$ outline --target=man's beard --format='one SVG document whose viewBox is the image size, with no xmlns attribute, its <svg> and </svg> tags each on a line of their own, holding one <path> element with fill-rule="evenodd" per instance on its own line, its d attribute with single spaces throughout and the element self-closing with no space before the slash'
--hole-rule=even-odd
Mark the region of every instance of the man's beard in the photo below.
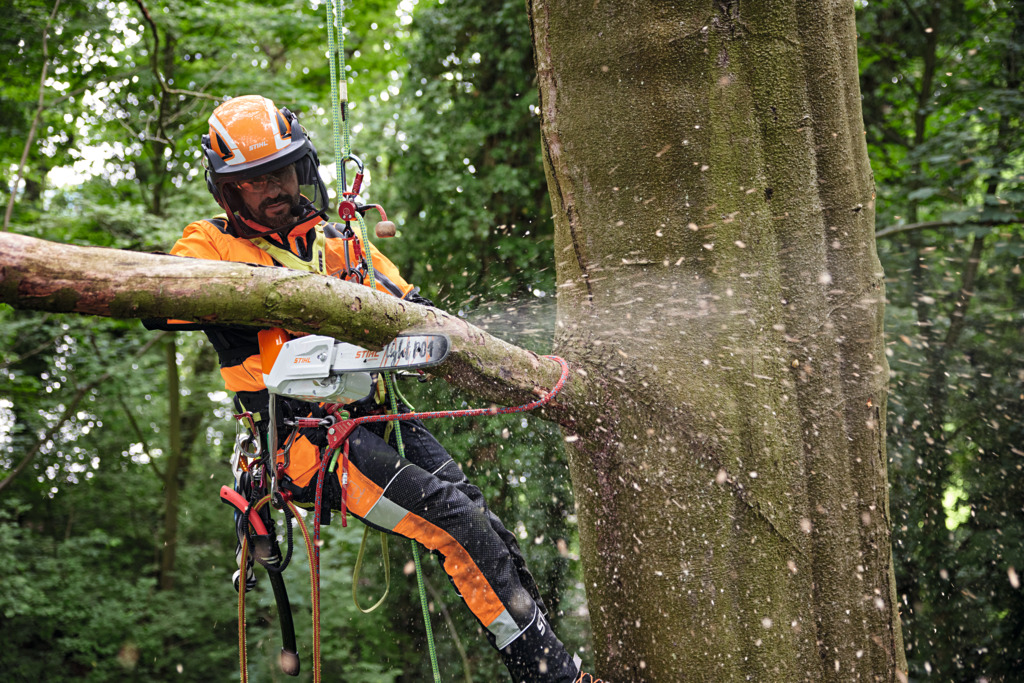
<svg viewBox="0 0 1024 683">
<path fill-rule="evenodd" d="M 282 191 L 279 195 L 264 200 L 254 213 L 253 218 L 258 224 L 272 229 L 285 227 L 295 222 L 297 217 L 293 212 L 294 207 L 299 206 L 299 195 L 291 195 Z M 288 210 L 282 211 L 275 206 L 273 215 L 268 214 L 268 209 L 273 205 L 282 201 L 288 202 Z"/>
</svg>

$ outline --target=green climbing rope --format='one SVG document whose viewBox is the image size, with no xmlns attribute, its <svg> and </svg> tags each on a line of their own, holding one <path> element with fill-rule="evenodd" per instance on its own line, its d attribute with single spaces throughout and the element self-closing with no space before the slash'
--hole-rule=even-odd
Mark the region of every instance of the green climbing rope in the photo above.
<svg viewBox="0 0 1024 683">
<path fill-rule="evenodd" d="M 417 583 L 421 600 L 421 606 L 426 627 L 426 633 L 435 683 L 439 683 L 440 679 L 435 646 L 430 619 L 421 563 L 419 547 L 416 542 L 412 541 L 413 558 L 416 570 Z M 392 373 L 385 373 L 385 380 L 390 401 L 390 413 L 398 413 L 397 397 L 398 393 Z M 396 446 L 399 454 L 403 459 L 405 458 L 404 447 L 400 425 L 395 431 Z"/>
<path fill-rule="evenodd" d="M 337 198 L 340 203 L 346 189 L 344 182 L 344 165 L 351 155 L 351 138 L 348 114 L 347 79 L 345 72 L 343 21 L 343 1 L 327 0 L 328 49 L 330 66 L 336 185 Z M 440 683 L 439 671 L 423 576 L 419 546 L 414 539 L 411 543 L 434 681 Z M 360 236 L 368 261 L 367 268 L 370 288 L 375 289 L 375 272 L 372 252 L 363 215 L 356 213 Z M 391 412 L 398 412 L 397 401 L 397 388 L 391 373 L 384 373 L 387 390 L 391 404 Z M 397 450 L 401 458 L 405 458 L 404 446 L 400 428 L 395 430 Z"/>
</svg>

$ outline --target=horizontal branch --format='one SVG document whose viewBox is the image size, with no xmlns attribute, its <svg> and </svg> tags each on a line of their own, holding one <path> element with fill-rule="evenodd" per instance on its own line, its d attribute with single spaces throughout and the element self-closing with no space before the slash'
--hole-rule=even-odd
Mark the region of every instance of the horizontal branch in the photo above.
<svg viewBox="0 0 1024 683">
<path fill-rule="evenodd" d="M 992 219 L 988 220 L 979 220 L 959 221 L 943 220 L 922 222 L 903 225 L 897 225 L 889 226 L 878 230 L 874 233 L 876 239 L 900 233 L 923 229 L 947 227 L 986 226 L 990 227 L 1004 225 L 1009 225 L 1015 222 L 1002 219 Z"/>
<path fill-rule="evenodd" d="M 288 269 L 101 248 L 65 245 L 16 234 L 0 234 L 0 302 L 22 309 L 84 314 L 115 318 L 168 318 L 202 322 L 278 327 L 328 336 L 367 348 L 378 349 L 403 332 L 446 333 L 453 342 L 448 360 L 431 373 L 476 396 L 506 406 L 533 400 L 540 390 L 555 385 L 561 371 L 558 364 L 492 336 L 459 318 L 435 308 L 415 304 L 342 280 Z M 547 417 L 564 421 L 565 398 Z"/>
</svg>

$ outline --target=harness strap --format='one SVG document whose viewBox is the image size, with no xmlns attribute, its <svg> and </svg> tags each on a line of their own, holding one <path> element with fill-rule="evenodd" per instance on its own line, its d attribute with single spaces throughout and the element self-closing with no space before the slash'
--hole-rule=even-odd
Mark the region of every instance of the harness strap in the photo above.
<svg viewBox="0 0 1024 683">
<path fill-rule="evenodd" d="M 302 258 L 291 251 L 275 244 L 262 237 L 252 238 L 251 242 L 267 253 L 276 261 L 286 267 L 296 270 L 311 272 L 326 276 L 326 240 L 324 232 L 325 220 L 313 227 L 314 235 L 312 244 L 308 245 L 308 258 Z"/>
</svg>

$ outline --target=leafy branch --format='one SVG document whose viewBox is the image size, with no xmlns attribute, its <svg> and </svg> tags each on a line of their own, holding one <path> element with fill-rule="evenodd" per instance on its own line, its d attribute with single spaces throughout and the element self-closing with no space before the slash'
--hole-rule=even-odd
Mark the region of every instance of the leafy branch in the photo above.
<svg viewBox="0 0 1024 683">
<path fill-rule="evenodd" d="M 56 0 L 43 31 L 42 38 L 42 67 L 40 77 L 37 105 L 21 156 L 18 168 L 13 180 L 11 192 L 5 212 L 2 230 L 6 231 L 8 229 L 17 193 L 17 189 L 22 177 L 30 149 L 35 137 L 41 115 L 45 108 L 45 83 L 49 66 L 48 51 L 48 41 L 50 27 L 57 13 L 61 0 Z"/>
<path fill-rule="evenodd" d="M 76 413 L 78 406 L 87 395 L 95 388 L 107 382 L 125 362 L 132 361 L 144 355 L 148 350 L 168 333 L 162 333 L 155 336 L 139 349 L 133 356 L 118 364 L 110 366 L 107 372 L 79 388 L 64 409 L 56 422 L 51 425 L 37 441 L 22 460 L 4 479 L 0 480 L 0 493 L 21 473 L 25 470 L 47 443 L 51 441 L 60 428 Z"/>
<path fill-rule="evenodd" d="M 138 6 L 146 21 L 149 25 L 153 34 L 154 45 L 151 55 L 152 69 L 163 93 L 171 95 L 185 95 L 217 102 L 221 101 L 222 98 L 199 91 L 195 91 L 170 88 L 159 66 L 159 59 L 160 41 L 157 26 L 145 4 L 140 0 L 135 0 L 135 4 Z"/>
</svg>

